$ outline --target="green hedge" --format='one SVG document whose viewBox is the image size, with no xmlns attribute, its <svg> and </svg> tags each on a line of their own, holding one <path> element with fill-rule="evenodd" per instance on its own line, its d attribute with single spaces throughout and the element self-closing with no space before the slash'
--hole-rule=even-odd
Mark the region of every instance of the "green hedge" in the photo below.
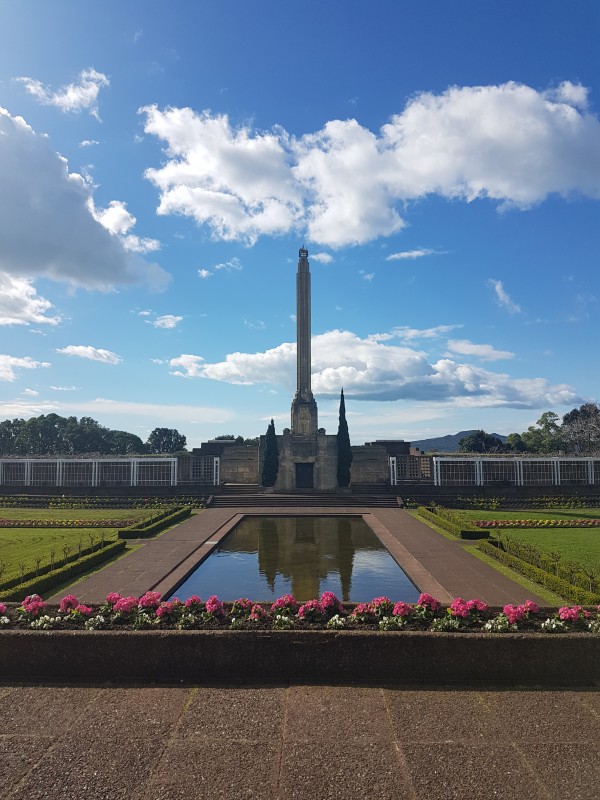
<svg viewBox="0 0 600 800">
<path fill-rule="evenodd" d="M 177 523 L 190 516 L 191 510 L 190 506 L 172 508 L 157 517 L 153 517 L 153 521 L 149 524 L 143 522 L 135 524 L 124 529 L 120 529 L 117 533 L 119 539 L 127 539 L 148 538 Z"/>
<path fill-rule="evenodd" d="M 461 515 L 448 509 L 435 506 L 429 509 L 423 506 L 419 506 L 417 510 L 418 515 L 425 521 L 433 524 L 441 528 L 447 532 L 459 538 L 474 539 L 488 538 L 489 534 L 486 530 L 480 529 L 473 525 Z"/>
<path fill-rule="evenodd" d="M 20 602 L 25 596 L 35 593 L 42 594 L 50 592 L 57 586 L 101 564 L 125 550 L 126 546 L 126 541 L 116 541 L 93 553 L 83 557 L 72 563 L 67 564 L 45 575 L 36 577 L 30 580 L 20 583 L 9 590 L 0 593 L 0 600 Z"/>
<path fill-rule="evenodd" d="M 522 560 L 488 542 L 484 541 L 479 543 L 478 549 L 491 557 L 557 594 L 576 603 L 583 605 L 594 605 L 600 602 L 600 596 L 581 589 L 556 576 Z"/>
</svg>

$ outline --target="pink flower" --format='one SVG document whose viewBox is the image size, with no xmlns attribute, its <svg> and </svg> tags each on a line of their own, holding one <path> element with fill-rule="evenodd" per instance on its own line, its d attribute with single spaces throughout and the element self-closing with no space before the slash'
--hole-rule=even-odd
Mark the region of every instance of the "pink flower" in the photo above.
<svg viewBox="0 0 600 800">
<path fill-rule="evenodd" d="M 193 595 L 186 599 L 184 604 L 186 608 L 194 610 L 200 610 L 203 604 L 199 596 Z"/>
<path fill-rule="evenodd" d="M 324 591 L 321 596 L 320 601 L 323 607 L 328 614 L 340 613 L 344 610 L 342 604 L 334 593 L 330 591 Z"/>
<path fill-rule="evenodd" d="M 470 611 L 475 611 L 484 612 L 488 610 L 488 607 L 486 603 L 477 598 L 467 601 L 467 605 Z"/>
<path fill-rule="evenodd" d="M 0 602 L 0 615 L 5 615 L 7 612 L 7 608 L 5 604 Z"/>
<path fill-rule="evenodd" d="M 125 615 L 129 615 L 137 608 L 138 604 L 138 598 L 131 596 L 124 598 L 120 598 L 113 606 L 113 611 L 117 614 Z"/>
<path fill-rule="evenodd" d="M 373 599 L 370 605 L 373 612 L 379 617 L 387 616 L 391 614 L 393 610 L 393 603 L 387 596 L 381 596 Z"/>
<path fill-rule="evenodd" d="M 253 604 L 248 598 L 239 598 L 233 602 L 231 612 L 233 616 L 240 614 L 248 614 L 252 610 Z"/>
<path fill-rule="evenodd" d="M 572 607 L 562 607 L 558 609 L 559 620 L 568 621 L 574 622 L 579 619 L 580 611 L 582 610 L 581 606 L 576 606 Z"/>
<path fill-rule="evenodd" d="M 272 605 L 270 610 L 274 613 L 285 611 L 292 613 L 296 613 L 298 609 L 298 604 L 292 594 L 286 594 L 278 598 Z"/>
<path fill-rule="evenodd" d="M 156 610 L 156 616 L 160 619 L 165 621 L 169 621 L 174 615 L 181 604 L 177 598 L 173 598 L 171 601 L 166 601 L 161 604 Z"/>
<path fill-rule="evenodd" d="M 217 616 L 222 616 L 224 612 L 223 604 L 216 595 L 212 595 L 206 602 L 206 611 L 210 614 Z"/>
<path fill-rule="evenodd" d="M 77 598 L 73 595 L 68 595 L 63 597 L 59 605 L 59 611 L 64 613 L 69 611 L 75 608 L 78 604 Z"/>
<path fill-rule="evenodd" d="M 440 601 L 434 598 L 428 593 L 421 593 L 418 600 L 418 605 L 424 606 L 429 608 L 433 612 L 440 610 L 441 605 Z"/>
<path fill-rule="evenodd" d="M 267 618 L 267 613 L 263 607 L 259 604 L 253 604 L 251 610 L 249 619 L 253 621 L 261 621 Z"/>
<path fill-rule="evenodd" d="M 82 604 L 78 604 L 73 610 L 75 613 L 80 614 L 84 616 L 89 616 L 93 613 L 93 608 Z"/>
<path fill-rule="evenodd" d="M 34 594 L 26 597 L 22 602 L 21 607 L 28 615 L 35 618 L 46 608 L 46 605 L 38 594 Z"/>
<path fill-rule="evenodd" d="M 369 603 L 360 603 L 355 606 L 350 616 L 352 619 L 359 622 L 368 623 L 376 622 L 376 616 Z"/>
<path fill-rule="evenodd" d="M 106 597 L 106 603 L 109 605 L 113 606 L 121 599 L 121 595 L 115 592 L 110 592 Z"/>
<path fill-rule="evenodd" d="M 453 617 L 467 618 L 469 615 L 469 607 L 467 603 L 464 599 L 459 597 L 454 599 L 452 603 L 449 607 L 450 611 Z"/>
<path fill-rule="evenodd" d="M 535 614 L 539 613 L 539 609 L 538 605 L 534 602 L 530 600 L 526 600 L 524 604 L 523 604 L 525 608 L 528 613 Z"/>
<path fill-rule="evenodd" d="M 515 606 L 508 604 L 503 607 L 503 612 L 508 619 L 511 625 L 516 623 L 525 619 L 526 614 L 526 610 L 524 605 Z"/>
<path fill-rule="evenodd" d="M 156 608 L 159 606 L 161 599 L 161 595 L 157 592 L 148 591 L 139 599 L 139 608 Z"/>
<path fill-rule="evenodd" d="M 411 616 L 415 612 L 412 605 L 402 601 L 395 603 L 392 613 L 393 616 L 397 616 L 407 618 Z"/>
<path fill-rule="evenodd" d="M 314 599 L 308 601 L 300 606 L 298 610 L 298 617 L 307 621 L 312 621 L 314 622 L 321 621 L 325 618 L 326 614 L 325 608 L 323 606 L 318 600 Z"/>
</svg>

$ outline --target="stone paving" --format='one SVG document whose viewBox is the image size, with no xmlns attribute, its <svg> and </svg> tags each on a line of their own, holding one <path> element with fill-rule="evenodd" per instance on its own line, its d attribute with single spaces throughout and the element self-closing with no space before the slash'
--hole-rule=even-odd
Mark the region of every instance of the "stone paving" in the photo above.
<svg viewBox="0 0 600 800">
<path fill-rule="evenodd" d="M 101 603 L 108 592 L 115 591 L 121 594 L 138 596 L 151 589 L 166 595 L 193 569 L 246 514 L 282 516 L 362 514 L 397 561 L 421 591 L 428 592 L 444 602 L 449 602 L 455 597 L 478 597 L 493 606 L 522 602 L 529 598 L 544 606 L 543 601 L 466 551 L 459 541 L 448 540 L 401 509 L 375 508 L 326 508 L 298 506 L 281 508 L 236 508 L 208 509 L 190 518 L 91 576 L 76 583 L 70 589 L 82 602 Z M 64 596 L 63 591 L 50 601 Z"/>
<path fill-rule="evenodd" d="M 491 800 L 594 800 L 600 796 L 600 760 L 596 751 L 600 735 L 600 695 L 593 691 L 484 690 L 292 686 L 236 688 L 0 685 L 0 797 L 12 800 L 115 800 L 236 799 L 281 800 L 357 800 Z"/>
</svg>

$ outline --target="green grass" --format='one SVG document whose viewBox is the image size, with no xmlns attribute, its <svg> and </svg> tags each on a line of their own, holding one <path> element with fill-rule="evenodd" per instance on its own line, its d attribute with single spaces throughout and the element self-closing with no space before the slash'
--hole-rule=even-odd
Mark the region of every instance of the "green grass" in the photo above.
<svg viewBox="0 0 600 800">
<path fill-rule="evenodd" d="M 504 531 L 504 535 L 508 535 L 513 541 L 534 546 L 541 551 L 547 553 L 560 553 L 564 562 L 568 561 L 585 566 L 594 565 L 600 569 L 600 528 L 590 529 L 564 528 L 566 529 L 512 529 Z"/>
<path fill-rule="evenodd" d="M 36 565 L 36 558 L 42 558 L 41 567 L 50 563 L 50 552 L 53 548 L 55 552 L 55 561 L 64 557 L 63 547 L 69 547 L 71 556 L 77 551 L 78 543 L 80 539 L 83 547 L 90 546 L 90 533 L 98 543 L 102 534 L 107 542 L 116 540 L 116 529 L 112 528 L 98 529 L 91 528 L 75 529 L 51 529 L 37 528 L 35 529 L 0 529 L 0 560 L 4 563 L 5 571 L 1 580 L 7 580 L 20 574 L 20 563 L 25 565 L 25 572 L 35 569 Z"/>
</svg>

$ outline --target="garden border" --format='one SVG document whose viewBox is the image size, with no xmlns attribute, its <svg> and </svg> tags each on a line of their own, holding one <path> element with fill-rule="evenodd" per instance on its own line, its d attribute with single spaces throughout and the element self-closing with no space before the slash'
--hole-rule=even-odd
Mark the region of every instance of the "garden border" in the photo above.
<svg viewBox="0 0 600 800">
<path fill-rule="evenodd" d="M 582 633 L 540 634 L 519 634 L 341 631 L 172 631 L 39 631 L 7 630 L 0 632 L 0 677 L 5 680 L 75 681 L 132 681 L 145 683 L 236 684 L 411 684 L 588 686 L 600 684 L 600 637 Z"/>
</svg>

